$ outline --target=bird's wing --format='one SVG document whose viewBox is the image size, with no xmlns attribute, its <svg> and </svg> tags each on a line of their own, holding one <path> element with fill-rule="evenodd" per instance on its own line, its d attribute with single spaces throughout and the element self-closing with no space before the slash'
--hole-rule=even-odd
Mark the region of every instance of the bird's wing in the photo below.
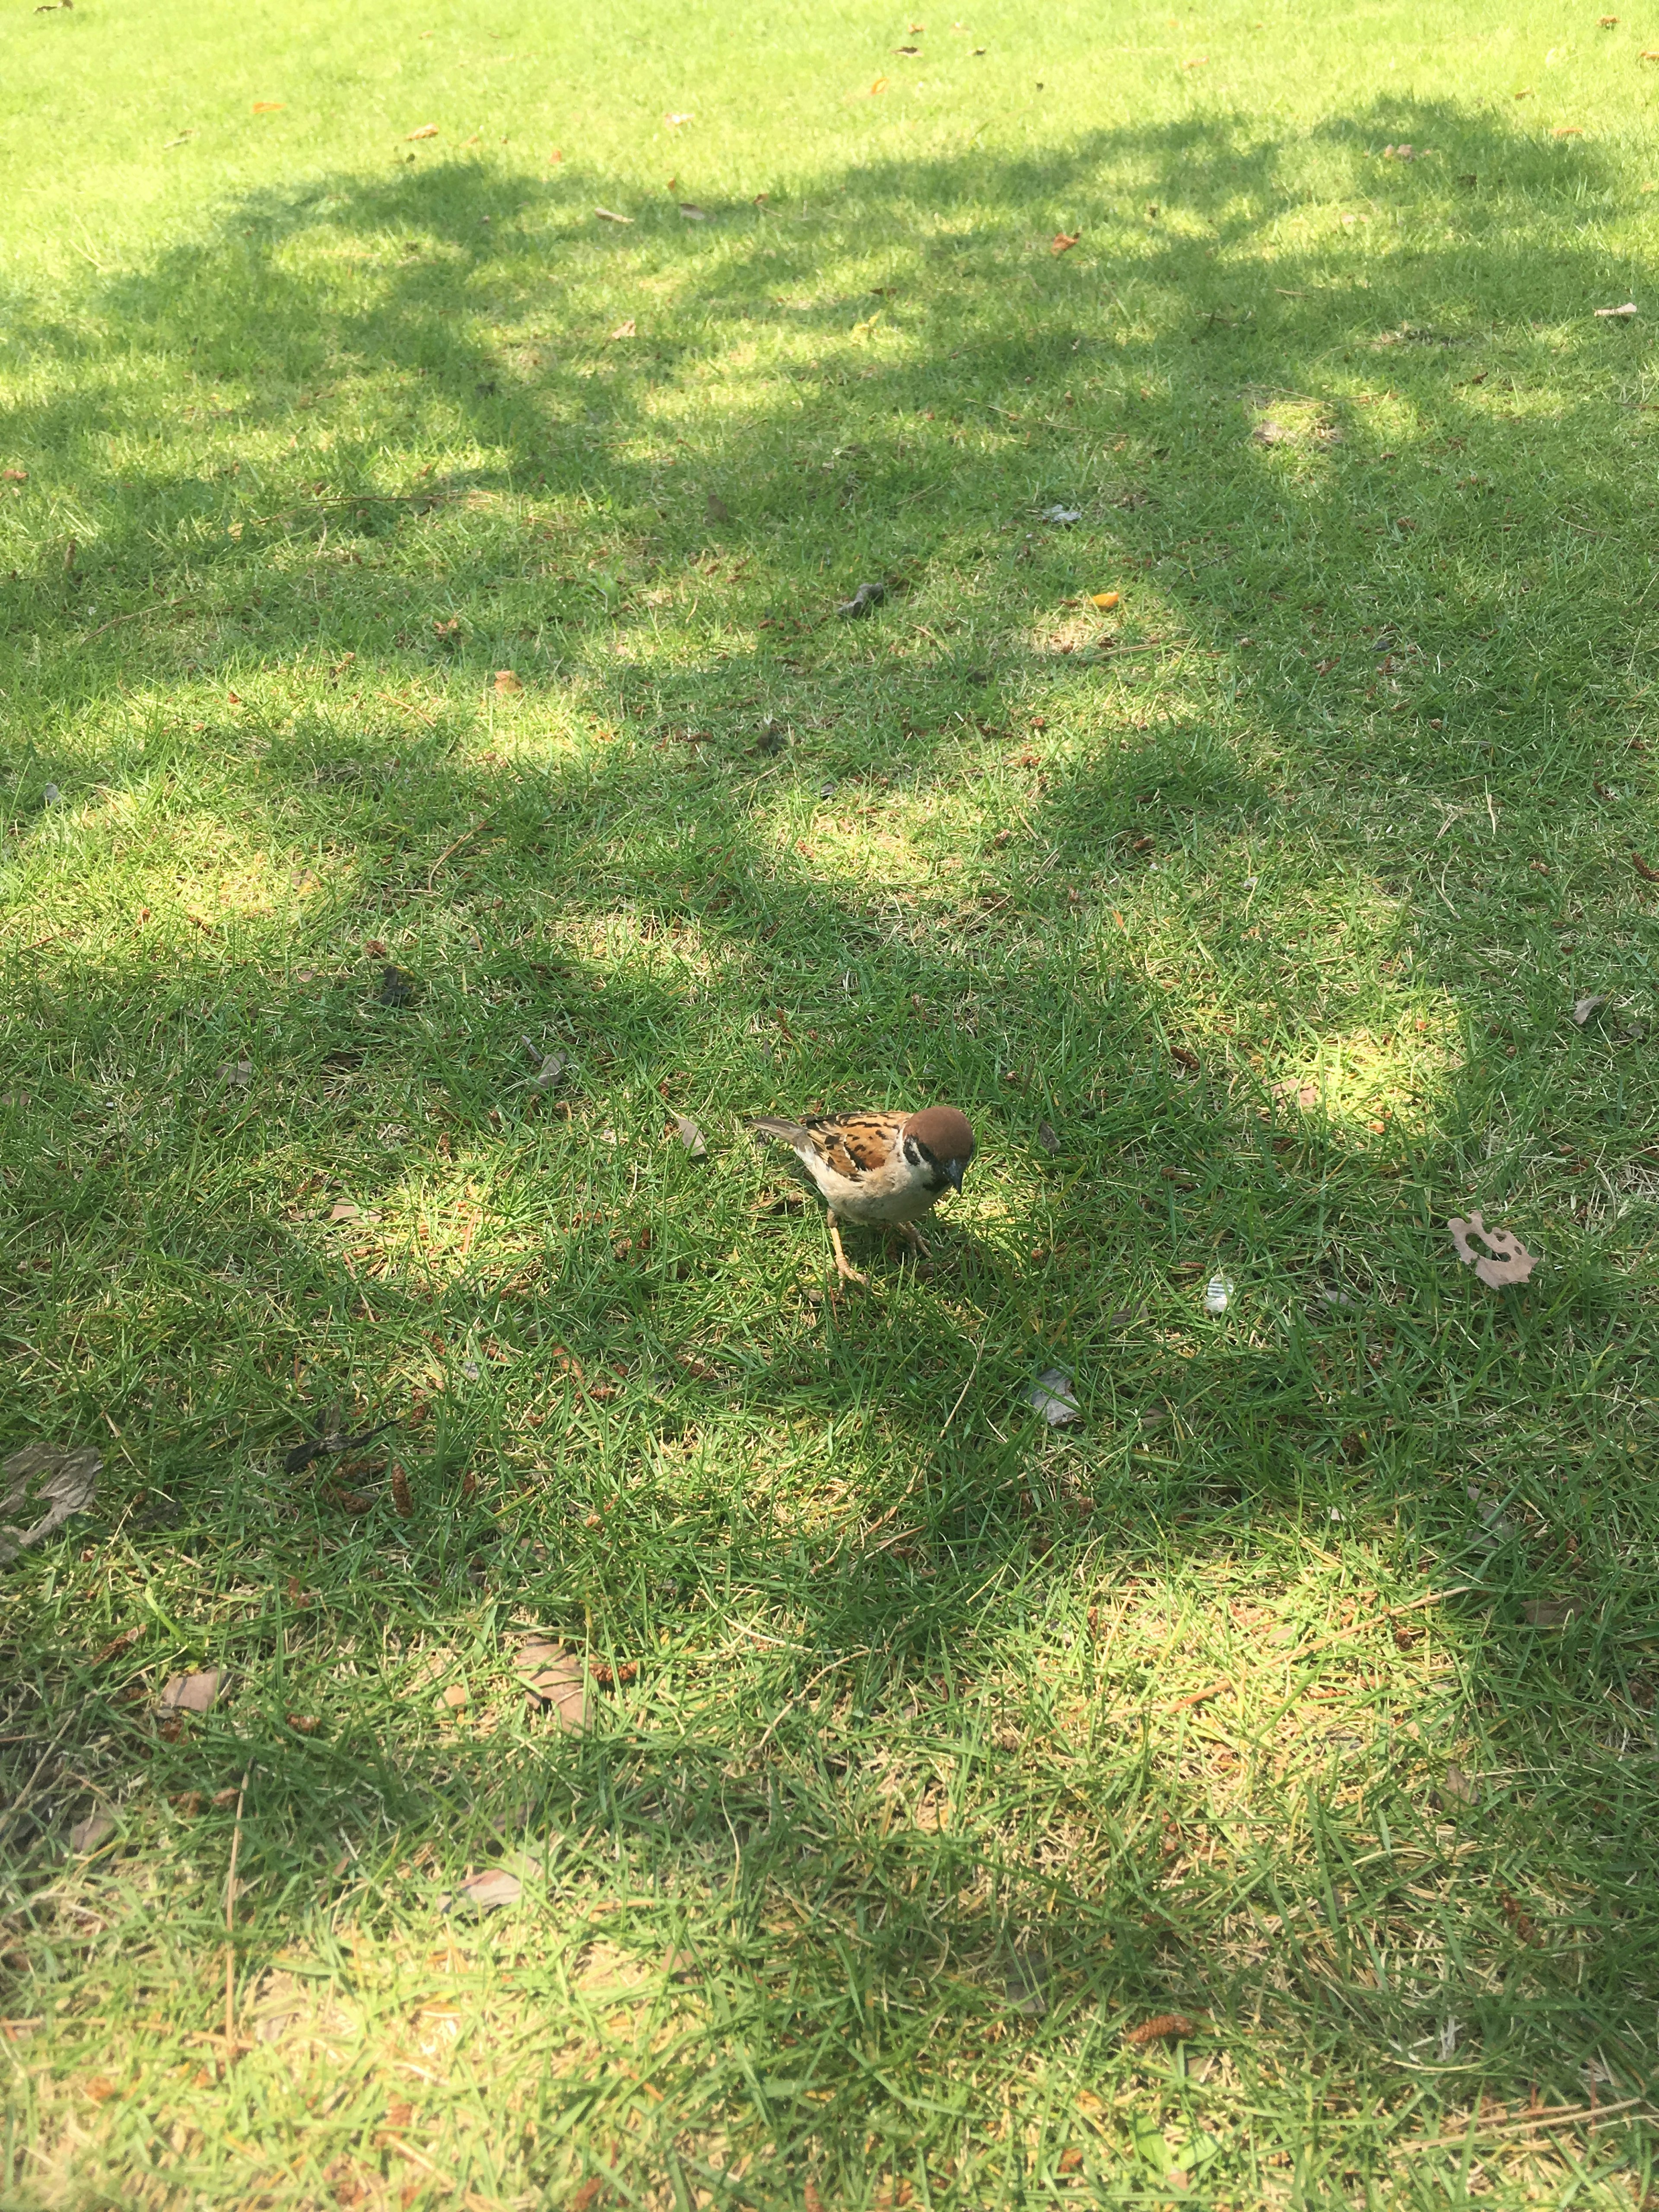
<svg viewBox="0 0 1659 2212">
<path fill-rule="evenodd" d="M 863 1112 L 809 1120 L 801 1133 L 818 1158 L 836 1174 L 851 1182 L 890 1164 L 901 1143 L 903 1116 L 893 1114 Z"/>
</svg>

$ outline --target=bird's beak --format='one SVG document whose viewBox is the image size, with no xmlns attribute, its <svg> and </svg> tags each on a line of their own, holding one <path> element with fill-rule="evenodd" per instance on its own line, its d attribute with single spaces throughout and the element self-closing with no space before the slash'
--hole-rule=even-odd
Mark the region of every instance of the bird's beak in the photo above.
<svg viewBox="0 0 1659 2212">
<path fill-rule="evenodd" d="M 962 1188 L 965 1164 L 959 1159 L 951 1159 L 942 1163 L 945 1174 L 954 1188 L 959 1192 Z"/>
</svg>

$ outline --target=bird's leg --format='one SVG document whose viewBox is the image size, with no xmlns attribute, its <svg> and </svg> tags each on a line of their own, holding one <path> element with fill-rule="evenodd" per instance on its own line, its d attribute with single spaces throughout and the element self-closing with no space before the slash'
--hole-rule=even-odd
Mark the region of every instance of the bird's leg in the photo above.
<svg viewBox="0 0 1659 2212">
<path fill-rule="evenodd" d="M 931 1249 L 917 1228 L 913 1223 L 906 1221 L 898 1224 L 907 1242 L 923 1259 L 931 1262 L 932 1257 Z"/>
<path fill-rule="evenodd" d="M 868 1279 L 850 1266 L 843 1250 L 836 1217 L 831 1212 L 826 1217 L 839 1274 L 843 1281 L 866 1286 Z"/>
</svg>

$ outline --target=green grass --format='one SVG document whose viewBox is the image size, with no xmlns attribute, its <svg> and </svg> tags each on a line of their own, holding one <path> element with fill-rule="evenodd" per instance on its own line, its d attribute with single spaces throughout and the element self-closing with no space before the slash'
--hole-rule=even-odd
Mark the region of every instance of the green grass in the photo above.
<svg viewBox="0 0 1659 2212">
<path fill-rule="evenodd" d="M 1654 580 L 1659 19 L 1530 12 L 997 10 L 981 18 L 646 9 L 27 8 L 0 27 L 0 1276 L 6 1379 L 0 1442 L 101 1448 L 96 1509 L 5 1569 L 0 2201 L 20 2208 L 1184 2206 L 1652 2203 L 1659 1510 L 1654 1505 L 1655 976 Z M 753 1111 L 944 1099 L 971 1114 L 981 1153 L 922 1274 L 856 1236 L 870 1291 L 838 1291 L 820 1223 L 740 1130 Z M 601 1670 L 584 1731 L 526 1714 L 513 1653 L 535 1630 Z M 1456 1264 L 1444 1223 L 1475 1205 L 1543 1256 L 1525 1289 L 1489 1292 Z M 439 1900 L 503 1857 L 528 1875 L 517 1907 L 468 1919 Z M 158 1720 L 167 1678 L 216 1666 L 226 1691 L 204 1719 Z M 1073 1373 L 1084 1419 L 1050 1432 L 1024 1396 L 1049 1364 Z M 286 1467 L 305 1435 L 386 1421 L 355 1461 Z M 233 1846 L 234 2063 L 223 2031 Z"/>
</svg>

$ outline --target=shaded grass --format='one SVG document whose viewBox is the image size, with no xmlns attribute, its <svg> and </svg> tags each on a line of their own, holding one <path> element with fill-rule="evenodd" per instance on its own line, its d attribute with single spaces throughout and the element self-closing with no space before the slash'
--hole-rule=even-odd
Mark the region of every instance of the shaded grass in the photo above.
<svg viewBox="0 0 1659 2212">
<path fill-rule="evenodd" d="M 894 41 L 849 11 L 779 52 L 736 21 L 702 20 L 659 81 L 644 18 L 611 28 L 615 116 L 522 102 L 566 158 L 457 145 L 460 50 L 414 54 L 394 144 L 367 33 L 251 25 L 234 66 L 293 95 L 253 154 L 216 27 L 189 27 L 200 195 L 157 169 L 155 112 L 82 119 L 83 233 L 17 220 L 6 387 L 3 979 L 8 1436 L 104 1443 L 100 1511 L 9 1570 L 9 2188 L 21 2203 L 872 2203 L 1641 2201 L 1649 2180 L 1655 1609 L 1648 1490 L 1652 1106 L 1647 635 L 1648 340 L 1589 310 L 1644 293 L 1650 136 L 1632 39 L 1370 31 L 1209 26 L 1212 94 L 1182 53 L 1079 52 L 1065 87 L 1019 25 L 943 64 L 936 94 L 823 95 Z M 821 1233 L 738 1131 L 753 1110 L 937 1097 L 971 1113 L 981 1153 L 925 1277 L 882 1257 L 856 1303 L 831 1289 Z M 609 1680 L 579 1736 L 524 1711 L 511 1653 L 529 1628 L 563 1638 Z M 1474 1203 L 1545 1255 L 1526 1292 L 1493 1297 L 1456 1271 L 1443 1223 Z M 524 1903 L 483 1923 L 440 1909 L 466 1869 L 527 1851 Z M 212 1715 L 158 1729 L 161 1683 L 208 1663 L 227 1673 Z M 1024 1394 L 1055 1360 L 1074 1374 L 1084 1422 L 1047 1432 Z M 303 1436 L 397 1419 L 355 1462 L 284 1463 Z M 234 1948 L 237 2057 L 224 2064 L 224 1893 L 243 1778 Z M 109 23 L 106 69 L 143 87 L 151 39 Z M 1388 46 L 1416 82 L 1383 100 L 1351 74 Z M 90 1862 L 67 1853 L 69 1826 L 101 1807 L 117 1824 Z M 665 124 L 743 82 L 745 120 Z M 572 82 L 597 66 L 586 29 L 551 28 Z M 30 129 L 69 129 L 43 61 Z M 833 614 L 863 580 L 889 592 L 867 623 Z M 103 36 L 94 6 L 26 32 Z"/>
</svg>

